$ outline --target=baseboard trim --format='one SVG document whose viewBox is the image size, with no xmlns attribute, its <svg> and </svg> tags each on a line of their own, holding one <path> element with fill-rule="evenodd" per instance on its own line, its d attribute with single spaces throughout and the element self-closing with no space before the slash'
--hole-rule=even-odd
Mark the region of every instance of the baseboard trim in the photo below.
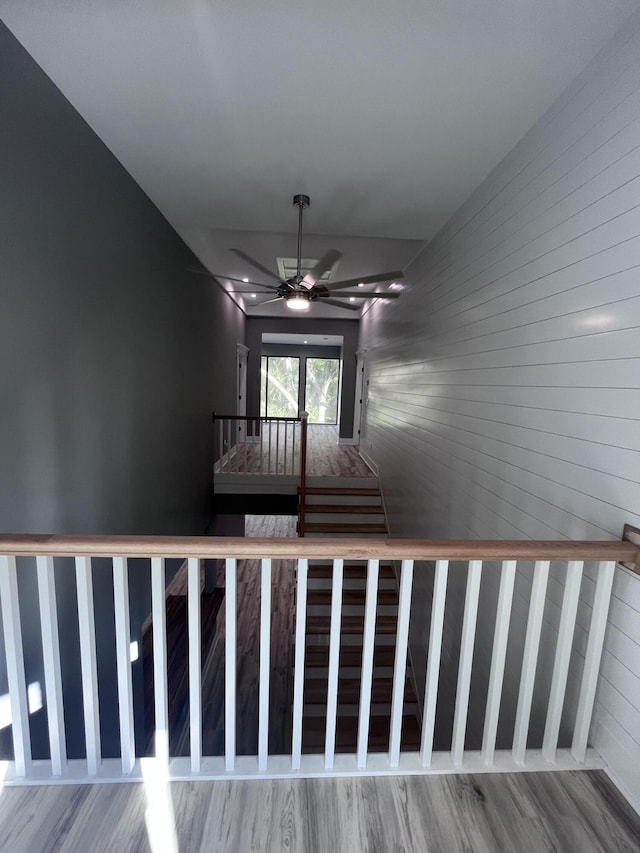
<svg viewBox="0 0 640 853">
<path fill-rule="evenodd" d="M 359 454 L 363 459 L 368 466 L 374 473 L 376 477 L 379 477 L 379 474 L 377 466 L 373 459 L 360 447 L 359 450 Z"/>
<path fill-rule="evenodd" d="M 338 445 L 357 446 L 359 445 L 359 438 L 338 438 Z"/>
</svg>

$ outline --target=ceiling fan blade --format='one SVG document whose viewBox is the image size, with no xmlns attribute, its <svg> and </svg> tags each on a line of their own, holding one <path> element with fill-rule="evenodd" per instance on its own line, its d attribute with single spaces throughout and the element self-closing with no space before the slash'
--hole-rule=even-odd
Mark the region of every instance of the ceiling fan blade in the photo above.
<svg viewBox="0 0 640 853">
<path fill-rule="evenodd" d="M 378 292 L 333 291 L 331 291 L 331 296 L 338 296 L 343 298 L 347 297 L 351 297 L 359 299 L 372 299 L 376 298 L 393 299 L 399 299 L 401 294 L 396 293 Z"/>
<path fill-rule="evenodd" d="M 230 281 L 236 282 L 254 287 L 264 288 L 270 291 L 276 291 L 279 289 L 273 285 L 269 285 L 256 282 L 250 280 L 246 281 L 243 279 L 234 278 L 226 275 L 214 274 L 217 279 L 224 279 Z"/>
<path fill-rule="evenodd" d="M 366 284 L 399 279 L 404 277 L 402 271 L 391 271 L 393 272 L 381 273 L 374 275 L 328 283 L 326 286 L 331 291 L 344 288 L 357 286 L 359 284 Z"/>
<path fill-rule="evenodd" d="M 254 267 L 256 269 L 260 271 L 265 275 L 280 283 L 281 283 L 281 279 L 269 269 L 239 249 L 232 248 L 230 251 L 243 260 Z"/>
<path fill-rule="evenodd" d="M 274 298 L 255 303 L 255 307 L 256 307 L 268 304 L 274 302 L 283 300 L 281 299 L 283 298 L 279 296 Z M 251 307 L 253 306 L 249 306 L 247 307 Z"/>
<path fill-rule="evenodd" d="M 329 271 L 342 256 L 342 254 L 336 250 L 328 250 L 325 254 L 318 262 L 313 269 L 308 272 L 301 281 L 301 284 L 308 288 L 313 287 L 320 278 L 328 271 Z"/>
<path fill-rule="evenodd" d="M 251 281 L 252 280 L 247 281 L 226 275 L 212 273 L 207 270 L 202 270 L 190 267 L 186 271 L 196 274 L 211 278 L 215 278 L 219 280 L 225 279 L 223 280 L 233 281 L 257 287 L 265 288 L 272 291 L 277 291 L 278 288 L 274 286 Z"/>
<path fill-rule="evenodd" d="M 326 304 L 341 308 L 343 308 L 356 311 L 360 310 L 360 306 L 353 305 L 344 303 L 334 299 L 328 298 L 322 298 L 322 304 Z"/>
</svg>

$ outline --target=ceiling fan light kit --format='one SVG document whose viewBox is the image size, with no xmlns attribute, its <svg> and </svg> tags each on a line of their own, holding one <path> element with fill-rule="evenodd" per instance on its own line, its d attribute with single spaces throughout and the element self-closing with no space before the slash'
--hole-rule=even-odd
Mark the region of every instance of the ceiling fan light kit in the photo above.
<svg viewBox="0 0 640 853">
<path fill-rule="evenodd" d="M 308 311 L 310 307 L 310 301 L 301 294 L 294 294 L 286 298 L 286 303 L 288 308 L 295 311 Z"/>
<path fill-rule="evenodd" d="M 256 307 L 283 300 L 291 310 L 300 312 L 309 310 L 311 303 L 319 300 L 325 304 L 354 311 L 360 311 L 360 305 L 348 304 L 363 299 L 395 299 L 399 297 L 399 293 L 350 291 L 343 289 L 354 287 L 360 288 L 367 284 L 391 281 L 404 277 L 402 271 L 395 271 L 334 282 L 322 282 L 322 277 L 331 271 L 342 254 L 335 250 L 329 250 L 308 273 L 302 275 L 302 242 L 304 209 L 310 206 L 310 196 L 297 193 L 293 198 L 293 204 L 298 210 L 297 263 L 296 274 L 287 280 L 282 280 L 266 267 L 239 249 L 230 249 L 235 255 L 251 265 L 269 278 L 278 282 L 278 286 L 254 282 L 245 277 L 241 279 L 223 275 L 212 274 L 217 278 L 238 282 L 270 291 L 274 294 L 271 298 L 261 302 Z M 236 289 L 230 292 L 245 293 L 250 291 Z M 257 294 L 251 293 L 253 299 Z"/>
</svg>

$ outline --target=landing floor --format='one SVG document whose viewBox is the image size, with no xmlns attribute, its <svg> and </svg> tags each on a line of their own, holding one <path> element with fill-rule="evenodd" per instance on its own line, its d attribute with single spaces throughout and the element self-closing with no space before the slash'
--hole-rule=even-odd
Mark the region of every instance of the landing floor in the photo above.
<svg viewBox="0 0 640 853">
<path fill-rule="evenodd" d="M 602 771 L 498 775 L 179 783 L 167 787 L 157 783 L 5 789 L 0 796 L 0 833 L 2 849 L 14 853 L 93 853 L 146 851 L 168 853 L 275 851 L 377 853 L 388 851 L 450 853 L 458 851 L 525 853 L 586 853 L 640 850 L 640 819 L 623 801 Z"/>
<path fill-rule="evenodd" d="M 312 476 L 368 477 L 375 476 L 363 460 L 355 446 L 338 444 L 338 427 L 331 425 L 309 425 L 307 443 L 307 475 Z M 288 440 L 286 452 L 283 431 L 276 436 L 275 428 L 271 430 L 266 427 L 262 442 L 240 444 L 237 451 L 223 466 L 220 473 L 261 473 L 276 472 L 276 459 L 278 473 L 285 474 L 299 473 L 294 468 L 292 457 L 291 436 Z M 299 429 L 295 439 L 295 448 L 299 447 Z"/>
</svg>

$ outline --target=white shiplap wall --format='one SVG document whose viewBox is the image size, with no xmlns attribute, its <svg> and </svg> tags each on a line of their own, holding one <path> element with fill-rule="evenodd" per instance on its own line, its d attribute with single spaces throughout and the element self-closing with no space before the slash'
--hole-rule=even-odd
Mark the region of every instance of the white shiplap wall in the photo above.
<svg viewBox="0 0 640 853">
<path fill-rule="evenodd" d="M 640 525 L 640 21 L 638 17 L 603 51 L 501 163 L 406 271 L 408 285 L 397 303 L 376 303 L 361 321 L 361 346 L 368 351 L 369 385 L 362 445 L 379 467 L 393 536 L 529 538 L 619 538 L 625 521 Z M 617 570 L 591 739 L 608 763 L 612 778 L 640 811 L 640 578 L 621 568 Z M 517 688 L 516 679 L 530 588 L 530 567 L 519 568 L 500 737 L 508 742 Z M 589 565 L 583 588 L 564 722 L 571 722 L 586 639 L 596 567 Z M 483 602 L 478 630 L 476 664 L 480 673 L 488 669 L 497 585 L 496 573 L 487 569 L 483 579 Z M 423 572 L 416 588 L 412 618 L 412 654 L 420 682 L 428 624 L 429 573 Z M 553 566 L 545 614 L 546 627 L 543 660 L 551 659 L 562 593 L 564 566 Z M 445 637 L 443 673 L 454 672 L 459 627 L 453 619 Z M 477 741 L 486 686 L 476 677 L 472 688 L 476 711 L 468 742 Z M 548 690 L 549 666 L 540 668 L 535 701 L 541 706 Z M 460 611 L 463 584 L 454 583 L 449 594 L 453 612 Z"/>
</svg>

